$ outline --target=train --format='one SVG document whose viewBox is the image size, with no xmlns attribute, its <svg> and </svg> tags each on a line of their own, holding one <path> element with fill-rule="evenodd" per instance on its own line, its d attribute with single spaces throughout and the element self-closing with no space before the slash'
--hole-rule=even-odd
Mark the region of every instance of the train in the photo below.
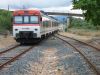
<svg viewBox="0 0 100 75">
<path fill-rule="evenodd" d="M 40 10 L 17 10 L 13 12 L 13 36 L 17 42 L 22 43 L 32 43 L 37 42 L 37 41 L 42 39 L 43 38 L 44 38 L 49 35 L 53 33 L 58 31 L 59 23 L 59 21 L 54 18 L 49 16 L 42 11 Z"/>
</svg>

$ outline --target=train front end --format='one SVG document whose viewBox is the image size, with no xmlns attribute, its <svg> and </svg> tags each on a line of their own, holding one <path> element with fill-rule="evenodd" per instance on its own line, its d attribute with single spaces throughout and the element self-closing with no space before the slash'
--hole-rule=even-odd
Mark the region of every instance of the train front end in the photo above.
<svg viewBox="0 0 100 75">
<path fill-rule="evenodd" d="M 40 27 L 41 23 L 41 18 L 40 13 L 41 15 L 40 11 L 34 10 L 26 10 L 28 11 L 24 10 L 20 10 L 18 11 L 14 11 L 13 16 L 13 36 L 17 42 L 24 43 L 30 43 L 34 42 L 38 39 L 41 38 L 40 30 L 41 26 Z"/>
</svg>

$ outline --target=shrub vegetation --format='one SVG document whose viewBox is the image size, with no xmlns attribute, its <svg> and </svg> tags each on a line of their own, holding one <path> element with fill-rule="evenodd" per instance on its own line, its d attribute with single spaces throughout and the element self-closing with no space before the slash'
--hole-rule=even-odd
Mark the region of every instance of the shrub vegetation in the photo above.
<svg viewBox="0 0 100 75">
<path fill-rule="evenodd" d="M 12 21 L 11 23 L 12 13 L 10 11 L 2 10 L 0 10 L 0 32 L 4 32 L 6 30 L 10 30 L 11 32 L 12 28 Z"/>
<path fill-rule="evenodd" d="M 100 26 L 98 24 L 97 26 L 92 23 L 91 21 L 89 22 L 88 22 L 85 20 L 77 18 L 72 18 L 71 21 L 70 29 L 71 28 L 83 29 L 96 30 L 100 30 Z"/>
<path fill-rule="evenodd" d="M 100 0 L 73 0 L 74 9 L 82 9 L 85 12 L 83 13 L 85 17 L 85 20 L 90 21 L 93 23 L 93 25 L 95 25 L 95 26 L 100 26 Z M 88 26 L 90 26 L 88 25 Z M 91 24 L 92 25 L 92 24 Z"/>
</svg>

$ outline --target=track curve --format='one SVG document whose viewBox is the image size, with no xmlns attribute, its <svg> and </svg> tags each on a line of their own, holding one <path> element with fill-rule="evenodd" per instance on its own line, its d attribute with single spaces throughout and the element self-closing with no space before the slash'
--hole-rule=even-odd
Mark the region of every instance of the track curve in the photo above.
<svg viewBox="0 0 100 75">
<path fill-rule="evenodd" d="M 72 44 L 64 39 L 63 38 L 61 35 L 53 35 L 56 37 L 68 44 L 73 47 L 76 51 L 80 53 L 81 56 L 85 59 L 88 64 L 93 70 L 96 74 L 96 75 L 100 75 L 100 71 L 96 68 L 96 65 L 91 62 L 83 53 L 84 52 L 79 51 L 81 50 L 77 48 Z"/>
<path fill-rule="evenodd" d="M 64 36 L 63 37 L 71 39 L 79 42 L 89 46 L 93 48 L 98 51 L 100 51 L 100 49 L 94 46 L 87 43 L 74 38 L 66 36 L 59 34 L 56 35 Z"/>
</svg>

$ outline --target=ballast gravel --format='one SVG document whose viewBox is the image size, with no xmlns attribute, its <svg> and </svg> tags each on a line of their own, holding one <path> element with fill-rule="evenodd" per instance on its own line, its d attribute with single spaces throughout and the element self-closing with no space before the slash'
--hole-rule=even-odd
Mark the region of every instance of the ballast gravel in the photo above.
<svg viewBox="0 0 100 75">
<path fill-rule="evenodd" d="M 30 51 L 25 54 L 20 58 L 14 62 L 9 65 L 8 65 L 3 69 L 0 71 L 0 75 L 95 75 L 95 74 L 92 70 L 88 65 L 86 62 L 79 53 L 75 51 L 72 47 L 60 40 L 54 37 L 52 37 L 47 40 L 43 41 L 38 45 L 36 46 Z"/>
</svg>

